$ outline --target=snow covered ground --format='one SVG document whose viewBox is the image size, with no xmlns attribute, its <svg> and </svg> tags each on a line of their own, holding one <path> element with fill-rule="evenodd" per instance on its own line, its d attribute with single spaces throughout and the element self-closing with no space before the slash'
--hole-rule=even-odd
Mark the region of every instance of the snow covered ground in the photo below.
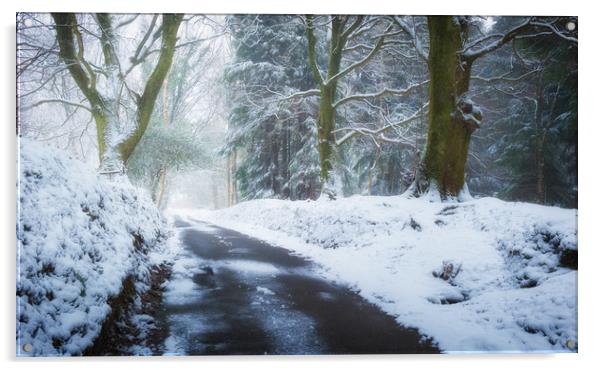
<svg viewBox="0 0 602 370">
<path fill-rule="evenodd" d="M 97 175 L 93 169 L 62 152 L 26 139 L 21 139 L 17 192 L 17 352 L 18 356 L 45 355 L 71 355 L 80 354 L 93 343 L 110 311 L 109 299 L 119 294 L 127 277 L 133 275 L 137 294 L 148 289 L 149 269 L 167 257 L 168 249 L 166 243 L 169 227 L 147 196 L 132 186 L 124 179 L 110 181 Z"/>
<path fill-rule="evenodd" d="M 396 317 L 400 324 L 418 328 L 424 334 L 433 338 L 441 349 L 448 352 L 466 352 L 577 351 L 577 272 L 573 264 L 577 246 L 577 211 L 524 203 L 511 203 L 492 198 L 486 198 L 459 203 L 445 203 L 399 197 L 355 196 L 334 201 L 305 201 L 255 200 L 217 211 L 191 210 L 185 212 L 189 217 L 233 229 L 287 248 L 311 258 L 322 265 L 326 276 L 343 281 L 360 290 L 360 294 Z"/>
</svg>

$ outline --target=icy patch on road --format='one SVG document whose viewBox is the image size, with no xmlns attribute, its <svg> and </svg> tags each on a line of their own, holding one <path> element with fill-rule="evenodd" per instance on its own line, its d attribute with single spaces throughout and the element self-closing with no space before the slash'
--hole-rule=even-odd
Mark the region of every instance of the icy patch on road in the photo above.
<svg viewBox="0 0 602 370">
<path fill-rule="evenodd" d="M 220 230 L 216 228 L 206 224 L 200 223 L 198 221 L 192 220 L 193 224 L 192 228 L 201 232 L 211 234 L 217 233 Z"/>
<path fill-rule="evenodd" d="M 262 287 L 257 285 L 256 290 L 259 292 L 265 295 L 275 295 L 275 293 L 271 290 L 268 288 Z"/>
<path fill-rule="evenodd" d="M 278 310 L 273 310 L 266 314 L 260 315 L 263 320 L 262 325 L 271 340 L 273 348 L 273 354 L 321 354 L 326 347 L 317 334 L 316 334 L 314 321 L 308 316 L 298 311 L 290 309 L 280 309 Z"/>
<path fill-rule="evenodd" d="M 272 290 L 263 286 L 257 286 L 256 289 L 257 294 L 253 298 L 252 305 L 257 311 L 256 317 L 261 321 L 261 326 L 270 340 L 271 354 L 320 354 L 327 348 L 320 338 L 316 331 L 315 322 L 311 317 L 293 308 Z"/>
<path fill-rule="evenodd" d="M 269 263 L 260 262 L 248 260 L 229 260 L 224 262 L 216 264 L 214 266 L 223 266 L 237 271 L 238 272 L 245 274 L 275 275 L 281 271 L 276 267 Z"/>
<path fill-rule="evenodd" d="M 193 313 L 176 313 L 169 316 L 168 320 L 170 331 L 170 335 L 164 342 L 165 351 L 163 355 L 171 356 L 176 355 L 188 355 L 190 346 L 202 346 L 202 343 L 195 342 L 195 338 L 202 337 L 203 334 L 209 332 L 219 324 L 213 321 L 211 317 L 207 317 L 201 312 Z"/>
<path fill-rule="evenodd" d="M 175 257 L 171 278 L 165 284 L 164 300 L 167 305 L 182 305 L 191 303 L 200 300 L 202 293 L 197 284 L 193 282 L 192 277 L 201 271 L 200 260 L 192 255 L 178 244 L 178 253 Z"/>
</svg>

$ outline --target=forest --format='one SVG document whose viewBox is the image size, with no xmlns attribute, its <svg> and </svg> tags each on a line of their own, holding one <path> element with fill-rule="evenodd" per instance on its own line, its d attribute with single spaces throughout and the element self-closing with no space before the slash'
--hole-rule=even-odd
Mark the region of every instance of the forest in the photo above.
<svg viewBox="0 0 602 370">
<path fill-rule="evenodd" d="M 56 145 L 107 172 L 123 170 L 132 181 L 148 189 L 160 205 L 187 179 L 177 175 L 195 170 L 203 171 L 214 180 L 209 188 L 214 208 L 256 198 L 316 199 L 322 194 L 397 195 L 411 189 L 418 195 L 435 185 L 444 197 L 457 197 L 466 184 L 471 194 L 576 208 L 577 192 L 577 33 L 565 27 L 574 18 L 502 17 L 475 17 L 325 16 L 242 15 L 221 17 L 193 16 L 102 15 L 20 14 L 18 21 L 19 126 L 21 135 Z"/>
<path fill-rule="evenodd" d="M 37 343 L 33 355 L 95 354 L 416 353 L 472 351 L 576 351 L 576 271 L 578 19 L 572 16 L 254 15 L 17 13 L 17 136 L 20 155 L 17 239 L 24 273 L 17 277 L 17 342 Z M 357 301 L 341 303 L 345 288 L 278 272 L 306 263 L 261 251 L 269 245 L 298 253 L 315 262 L 318 275 L 357 289 Z M 355 304 L 378 307 L 365 324 L 382 325 L 382 346 L 357 324 L 357 345 L 324 333 L 343 332 L 344 320 L 356 321 Z M 324 313 L 304 310 L 313 300 L 282 302 L 281 291 L 295 297 L 295 286 L 312 287 L 345 316 L 321 325 Z M 266 325 L 254 303 L 288 309 L 269 311 L 278 324 Z M 194 328 L 190 322 L 225 321 L 229 329 Z M 242 248 L 255 259 L 223 257 L 216 244 L 236 255 Z M 228 308 L 210 302 L 246 297 L 251 290 L 251 298 Z M 63 317 L 100 302 L 104 311 Z M 240 280 L 252 287 L 235 294 L 225 287 L 240 286 Z M 56 323 L 49 327 L 42 317 L 52 310 Z M 70 284 L 81 284 L 80 294 L 66 293 Z M 298 334 L 291 344 L 283 339 L 282 331 Z M 184 297 L 202 308 L 189 312 Z M 267 336 L 264 342 L 249 334 L 259 330 Z M 63 262 L 65 253 L 80 262 Z M 205 289 L 212 298 L 193 293 Z M 109 280 L 103 268 L 116 274 Z M 248 316 L 258 320 L 236 321 Z M 226 271 L 235 271 L 236 281 Z"/>
</svg>

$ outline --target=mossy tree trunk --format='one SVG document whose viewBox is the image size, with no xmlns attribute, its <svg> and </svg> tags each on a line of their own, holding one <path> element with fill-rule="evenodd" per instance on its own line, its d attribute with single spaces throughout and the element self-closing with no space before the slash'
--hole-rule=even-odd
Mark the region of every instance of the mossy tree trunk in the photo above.
<svg viewBox="0 0 602 370">
<path fill-rule="evenodd" d="M 461 18 L 450 16 L 428 16 L 430 48 L 428 63 L 430 77 L 429 94 L 429 121 L 426 151 L 421 164 L 415 185 L 417 193 L 423 193 L 435 186 L 443 198 L 458 196 L 464 185 L 465 167 L 471 135 L 478 126 L 481 114 L 473 111 L 472 104 L 464 100 L 464 94 L 468 91 L 472 62 L 464 60 L 460 56 L 467 27 Z M 474 118 L 466 120 L 467 116 Z"/>
<path fill-rule="evenodd" d="M 327 68 L 324 78 L 318 67 L 318 59 L 316 53 L 316 41 L 313 16 L 306 15 L 309 65 L 316 83 L 319 87 L 319 96 L 320 100 L 318 118 L 318 146 L 320 161 L 320 174 L 322 185 L 322 191 L 332 181 L 331 176 L 334 169 L 334 163 L 337 155 L 335 135 L 336 123 L 337 89 L 339 80 L 348 74 L 368 63 L 384 45 L 386 34 L 393 28 L 390 24 L 386 30 L 378 39 L 367 55 L 361 59 L 343 68 L 341 64 L 344 51 L 349 39 L 355 38 L 354 32 L 362 26 L 366 18 L 362 16 L 355 16 L 354 21 L 350 22 L 353 17 L 349 16 L 334 15 L 330 16 L 330 35 L 327 59 Z"/>
<path fill-rule="evenodd" d="M 333 79 L 340 71 L 343 48 L 346 40 L 342 39 L 344 23 L 339 16 L 331 16 L 331 32 L 326 79 L 323 79 L 317 65 L 316 44 L 316 40 L 313 28 L 313 16 L 307 16 L 307 33 L 310 65 L 314 79 L 319 86 L 320 92 L 320 100 L 318 118 L 318 146 L 320 162 L 320 174 L 323 185 L 328 182 L 333 168 L 333 163 L 336 147 L 334 134 L 333 132 L 336 126 L 334 105 L 337 88 L 337 79 Z"/>
<path fill-rule="evenodd" d="M 109 118 L 108 104 L 103 96 L 96 90 L 96 74 L 92 72 L 92 67 L 84 60 L 84 46 L 80 31 L 79 31 L 75 14 L 71 13 L 51 13 L 56 26 L 56 37 L 59 48 L 59 57 L 62 59 L 76 84 L 87 100 L 90 105 L 90 110 L 93 118 L 96 124 L 99 160 L 103 158 L 106 148 L 105 134 Z"/>
<path fill-rule="evenodd" d="M 322 88 L 321 96 L 318 120 L 318 143 L 320 163 L 320 173 L 322 182 L 327 182 L 333 169 L 333 164 L 336 147 L 334 134 L 333 132 L 335 128 L 335 111 L 332 106 L 334 94 L 336 91 L 336 87 L 329 87 L 331 86 Z"/>
<path fill-rule="evenodd" d="M 465 166 L 467 161 L 470 141 L 473 132 L 480 127 L 481 113 L 467 97 L 471 76 L 472 65 L 479 58 L 500 48 L 522 34 L 537 31 L 537 23 L 530 18 L 491 41 L 476 48 L 474 43 L 465 50 L 468 39 L 468 18 L 460 16 L 428 16 L 429 48 L 428 64 L 430 77 L 429 92 L 429 123 L 427 139 L 427 148 L 419 166 L 414 184 L 414 191 L 416 195 L 423 193 L 434 187 L 443 199 L 457 197 L 464 187 Z"/>
<path fill-rule="evenodd" d="M 117 109 L 119 96 L 114 96 L 111 91 L 98 91 L 96 83 L 99 75 L 86 60 L 84 54 L 84 43 L 75 14 L 71 13 L 51 13 L 56 27 L 56 37 L 59 47 L 59 56 L 65 64 L 76 84 L 87 100 L 96 125 L 99 156 L 101 164 L 108 150 L 106 138 L 108 127 L 119 119 Z M 121 160 L 125 165 L 142 137 L 147 127 L 154 108 L 155 102 L 167 73 L 171 66 L 176 47 L 177 33 L 183 16 L 178 14 L 164 14 L 162 18 L 161 33 L 161 46 L 157 63 L 145 85 L 142 95 L 134 93 L 137 112 L 135 129 L 129 137 L 115 148 L 118 152 Z M 96 14 L 95 18 L 100 30 L 100 41 L 104 59 L 105 75 L 124 83 L 125 77 L 119 69 L 118 55 L 114 52 L 116 39 L 109 14 Z M 140 45 L 138 49 L 142 49 L 144 45 Z"/>
<path fill-rule="evenodd" d="M 171 66 L 173 61 L 173 57 L 176 49 L 177 33 L 183 17 L 181 14 L 164 14 L 162 25 L 162 37 L 159 58 L 157 63 L 146 83 L 144 90 L 138 101 L 137 108 L 137 123 L 136 128 L 132 134 L 123 142 L 118 147 L 123 163 L 127 163 L 136 146 L 140 141 L 147 127 L 154 109 L 155 103 L 164 81 Z"/>
</svg>

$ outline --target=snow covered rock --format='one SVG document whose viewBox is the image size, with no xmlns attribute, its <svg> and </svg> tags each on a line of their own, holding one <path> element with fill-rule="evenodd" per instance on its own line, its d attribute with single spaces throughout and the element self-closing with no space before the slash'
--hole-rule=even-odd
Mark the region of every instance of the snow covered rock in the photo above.
<svg viewBox="0 0 602 370">
<path fill-rule="evenodd" d="M 18 221 L 17 226 L 17 354 L 21 356 L 40 355 L 80 355 L 92 344 L 99 334 L 104 321 L 111 312 L 110 300 L 120 294 L 126 280 L 134 283 L 136 294 L 140 294 L 147 288 L 151 267 L 161 262 L 169 233 L 169 227 L 148 197 L 125 180 L 111 181 L 97 175 L 92 168 L 60 151 L 26 139 L 21 139 L 17 192 Z"/>
<path fill-rule="evenodd" d="M 449 352 L 510 351 L 575 351 L 577 347 L 577 210 L 505 201 L 493 198 L 475 199 L 459 203 L 445 203 L 405 197 L 354 196 L 330 201 L 300 201 L 264 200 L 248 201 L 220 211 L 191 211 L 190 216 L 237 230 L 306 255 L 322 265 L 327 276 L 344 282 L 358 289 L 363 296 L 396 317 L 400 324 L 417 328 L 424 334 L 434 339 L 441 350 Z"/>
</svg>

